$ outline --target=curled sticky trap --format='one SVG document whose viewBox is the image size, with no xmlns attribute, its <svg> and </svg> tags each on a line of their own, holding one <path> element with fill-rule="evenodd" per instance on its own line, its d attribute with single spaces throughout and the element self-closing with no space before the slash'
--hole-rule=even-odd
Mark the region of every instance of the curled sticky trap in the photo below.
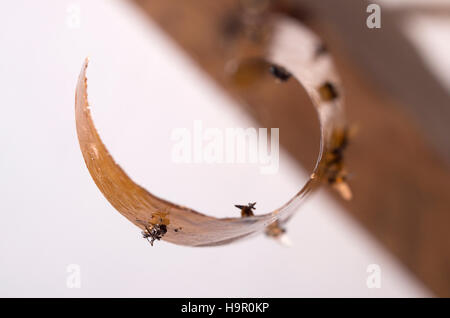
<svg viewBox="0 0 450 318">
<path fill-rule="evenodd" d="M 342 170 L 341 163 L 336 166 L 334 161 L 329 159 L 331 154 L 336 151 L 337 136 L 346 129 L 342 109 L 342 90 L 336 74 L 333 68 L 330 56 L 323 54 L 318 58 L 314 55 L 321 41 L 307 29 L 296 22 L 283 18 L 276 23 L 271 50 L 265 58 L 274 64 L 279 65 L 303 85 L 311 99 L 319 117 L 321 133 L 321 145 L 317 161 L 311 177 L 303 187 L 291 200 L 275 211 L 260 215 L 251 215 L 241 218 L 215 218 L 167 201 L 152 194 L 131 180 L 121 167 L 117 165 L 102 142 L 95 128 L 88 103 L 86 70 L 88 65 L 88 59 L 84 63 L 77 83 L 75 105 L 76 127 L 81 150 L 88 169 L 95 183 L 106 198 L 120 213 L 137 226 L 142 229 L 144 237 L 152 241 L 161 239 L 178 245 L 195 246 L 207 246 L 224 245 L 254 234 L 265 232 L 275 237 L 284 232 L 281 227 L 295 212 L 305 197 L 333 172 Z M 234 209 L 231 204 L 229 209 Z"/>
</svg>

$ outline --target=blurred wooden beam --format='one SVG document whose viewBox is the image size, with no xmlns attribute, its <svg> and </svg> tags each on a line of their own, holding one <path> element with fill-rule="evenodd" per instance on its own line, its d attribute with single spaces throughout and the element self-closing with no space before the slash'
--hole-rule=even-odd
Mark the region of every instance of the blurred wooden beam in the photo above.
<svg viewBox="0 0 450 318">
<path fill-rule="evenodd" d="M 347 165 L 354 176 L 350 182 L 354 192 L 354 199 L 350 202 L 341 202 L 347 211 L 367 229 L 437 295 L 450 297 L 450 195 L 450 172 L 448 162 L 430 141 L 430 132 L 445 141 L 450 135 L 440 136 L 450 131 L 436 131 L 430 129 L 439 113 L 416 109 L 421 105 L 413 100 L 414 96 L 424 102 L 417 79 L 412 79 L 416 86 L 411 88 L 414 92 L 405 98 L 404 86 L 394 82 L 400 93 L 394 95 L 383 78 L 376 78 L 364 72 L 377 68 L 376 74 L 383 74 L 383 60 L 393 60 L 388 56 L 382 56 L 380 61 L 365 69 L 365 61 L 354 57 L 349 45 L 339 32 L 346 32 L 351 25 L 333 29 L 334 17 L 328 17 L 308 0 L 305 7 L 296 6 L 298 1 L 278 1 L 270 10 L 282 11 L 303 20 L 318 31 L 333 54 L 345 87 L 347 113 L 350 121 L 358 125 L 359 133 L 353 140 L 346 155 Z M 314 110 L 304 92 L 289 81 L 282 85 L 273 85 L 273 78 L 262 76 L 256 85 L 249 85 L 244 88 L 234 85 L 224 71 L 231 60 L 245 56 L 259 56 L 265 49 L 264 31 L 258 35 L 258 30 L 264 29 L 265 13 L 264 8 L 258 8 L 263 12 L 260 19 L 254 14 L 255 33 L 251 30 L 242 36 L 242 2 L 235 0 L 210 1 L 202 0 L 169 1 L 164 0 L 131 0 L 146 12 L 169 35 L 215 80 L 237 100 L 264 127 L 280 127 L 280 143 L 301 164 L 310 172 L 318 150 L 318 125 Z M 445 102 L 443 93 L 428 83 L 422 88 L 437 92 L 433 100 L 440 108 Z M 401 35 L 394 25 L 383 16 L 383 32 Z M 408 107 L 423 113 L 424 120 L 421 124 L 408 111 Z M 420 62 L 411 74 L 426 74 L 424 64 Z M 402 38 L 403 50 L 413 48 Z M 413 52 L 407 55 L 415 62 L 418 58 Z M 397 82 L 402 75 L 395 74 Z"/>
</svg>

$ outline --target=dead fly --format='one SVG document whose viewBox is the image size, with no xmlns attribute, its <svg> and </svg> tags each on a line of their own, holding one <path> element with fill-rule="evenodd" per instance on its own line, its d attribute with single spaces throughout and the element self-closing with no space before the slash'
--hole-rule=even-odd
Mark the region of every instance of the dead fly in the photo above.
<svg viewBox="0 0 450 318">
<path fill-rule="evenodd" d="M 346 200 L 350 200 L 352 196 L 351 191 L 347 183 L 347 172 L 344 167 L 343 160 L 343 153 L 345 149 L 348 145 L 348 128 L 340 129 L 334 131 L 329 149 L 324 156 L 326 168 L 325 173 L 326 179 L 329 184 Z"/>
<path fill-rule="evenodd" d="M 145 237 L 152 247 L 155 240 L 160 240 L 167 232 L 167 226 L 164 224 L 148 224 L 142 221 L 137 220 L 144 226 L 145 230 L 141 232 L 144 239 Z"/>
<path fill-rule="evenodd" d="M 277 220 L 271 224 L 266 227 L 265 234 L 269 237 L 270 237 L 274 239 L 279 243 L 283 245 L 288 247 L 292 245 L 292 243 L 286 234 L 286 229 L 284 228 L 279 220 Z"/>
<path fill-rule="evenodd" d="M 274 65 L 271 65 L 270 67 L 270 71 L 274 77 L 275 76 L 278 79 L 283 82 L 288 81 L 292 74 L 282 67 Z"/>
<path fill-rule="evenodd" d="M 274 222 L 266 227 L 265 234 L 270 237 L 274 238 L 278 238 L 282 235 L 286 233 L 286 229 L 282 227 L 279 221 L 278 220 Z"/>
<path fill-rule="evenodd" d="M 255 209 L 256 202 L 252 203 L 247 204 L 249 205 L 235 205 L 235 207 L 241 210 L 241 217 L 247 217 L 254 216 L 253 210 Z"/>
<path fill-rule="evenodd" d="M 318 88 L 319 93 L 322 100 L 325 101 L 331 101 L 337 98 L 338 97 L 338 93 L 336 88 L 332 83 L 327 81 L 328 82 L 326 82 Z"/>
<path fill-rule="evenodd" d="M 326 46 L 323 42 L 322 42 L 318 44 L 315 50 L 314 56 L 317 58 L 328 53 L 328 50 Z"/>
<path fill-rule="evenodd" d="M 329 151 L 326 155 L 327 164 L 329 165 L 336 164 L 341 164 L 343 160 L 343 154 L 348 145 L 348 132 L 346 128 L 341 131 L 342 130 L 336 130 L 334 133 L 332 143 Z"/>
</svg>

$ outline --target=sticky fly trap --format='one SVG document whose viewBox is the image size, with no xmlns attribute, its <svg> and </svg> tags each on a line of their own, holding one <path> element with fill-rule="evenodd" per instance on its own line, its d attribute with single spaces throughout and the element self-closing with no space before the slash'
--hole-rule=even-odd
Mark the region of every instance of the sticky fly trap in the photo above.
<svg viewBox="0 0 450 318">
<path fill-rule="evenodd" d="M 227 244 L 260 233 L 276 238 L 285 233 L 284 225 L 297 210 L 307 195 L 323 183 L 328 183 L 347 199 L 352 196 L 346 181 L 346 176 L 343 164 L 343 153 L 347 143 L 346 126 L 342 108 L 343 94 L 339 79 L 333 67 L 331 58 L 324 48 L 320 50 L 318 59 L 318 49 L 323 46 L 322 41 L 307 28 L 292 20 L 280 17 L 274 25 L 269 53 L 261 57 L 270 72 L 281 82 L 294 79 L 305 88 L 318 114 L 321 132 L 320 149 L 311 177 L 296 195 L 281 207 L 268 213 L 254 214 L 255 202 L 248 205 L 236 205 L 241 211 L 241 217 L 216 218 L 170 202 L 156 196 L 134 182 L 114 160 L 103 143 L 93 123 L 88 101 L 86 72 L 88 61 L 83 64 L 76 89 L 75 107 L 76 127 L 81 150 L 88 169 L 94 181 L 107 200 L 124 216 L 142 230 L 143 237 L 153 245 L 155 240 L 162 240 L 179 245 L 192 246 L 213 246 Z"/>
</svg>

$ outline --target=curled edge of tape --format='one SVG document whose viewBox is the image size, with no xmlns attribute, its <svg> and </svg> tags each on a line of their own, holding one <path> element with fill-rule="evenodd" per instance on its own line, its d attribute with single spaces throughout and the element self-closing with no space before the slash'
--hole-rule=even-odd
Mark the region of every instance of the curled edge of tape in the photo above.
<svg viewBox="0 0 450 318">
<path fill-rule="evenodd" d="M 215 218 L 165 200 L 152 194 L 129 178 L 125 172 L 114 160 L 103 143 L 93 123 L 88 100 L 86 71 L 88 66 L 88 58 L 83 64 L 76 88 L 75 105 L 76 128 L 81 151 L 90 174 L 99 189 L 116 210 L 141 229 L 145 238 L 157 239 L 184 246 L 211 246 L 224 245 L 263 232 L 270 236 L 284 241 L 282 227 L 297 210 L 305 197 L 325 181 L 332 185 L 345 199 L 351 198 L 351 193 L 345 180 L 345 174 L 342 164 L 342 152 L 347 143 L 347 130 L 342 106 L 343 102 L 342 88 L 331 58 L 328 54 L 318 54 L 316 49 L 322 45 L 320 39 L 307 28 L 295 21 L 285 18 L 279 18 L 275 24 L 271 46 L 265 60 L 288 70 L 306 90 L 318 114 L 321 129 L 320 150 L 315 167 L 309 179 L 297 194 L 281 207 L 269 213 L 239 218 Z"/>
</svg>

